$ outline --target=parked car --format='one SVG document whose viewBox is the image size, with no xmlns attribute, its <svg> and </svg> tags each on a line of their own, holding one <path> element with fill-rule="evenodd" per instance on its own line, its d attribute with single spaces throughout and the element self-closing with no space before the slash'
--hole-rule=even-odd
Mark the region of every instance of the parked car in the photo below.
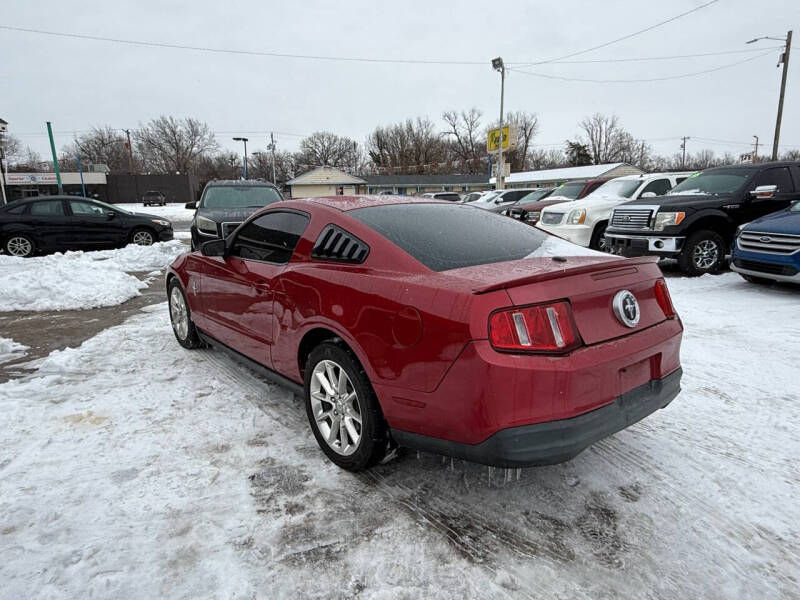
<svg viewBox="0 0 800 600">
<path fill-rule="evenodd" d="M 463 197 L 461 201 L 465 203 L 470 203 L 478 200 L 484 196 L 488 194 L 494 192 L 488 191 L 480 191 L 476 192 L 471 192 L 467 194 Z"/>
<path fill-rule="evenodd" d="M 613 208 L 630 200 L 642 197 L 650 198 L 662 195 L 667 192 L 674 186 L 688 177 L 692 173 L 656 173 L 618 177 L 605 182 L 594 191 L 582 199 L 543 208 L 537 227 L 566 239 L 576 244 L 597 250 L 606 251 L 605 233 Z"/>
<path fill-rule="evenodd" d="M 496 208 L 500 208 L 507 207 L 518 201 L 531 192 L 538 188 L 518 188 L 516 189 L 495 190 L 495 194 L 486 196 L 472 203 L 471 206 L 488 210 Z"/>
<path fill-rule="evenodd" d="M 169 268 L 166 281 L 172 326 L 178 342 L 188 349 L 207 344 L 229 352 L 304 398 L 309 425 L 322 451 L 341 468 L 357 470 L 376 463 L 396 444 L 506 468 L 550 464 L 566 461 L 594 442 L 628 426 L 670 402 L 678 394 L 681 375 L 679 352 L 682 329 L 657 264 L 649 259 L 627 260 L 582 249 L 511 219 L 456 203 L 394 197 L 314 198 L 277 203 L 248 218 L 229 238 L 203 243 L 200 253 L 182 254 Z"/>
<path fill-rule="evenodd" d="M 166 206 L 167 201 L 166 196 L 163 192 L 157 191 L 146 191 L 142 198 L 143 205 L 146 206 L 155 205 Z"/>
<path fill-rule="evenodd" d="M 588 195 L 612 178 L 594 178 L 596 179 L 570 181 L 558 186 L 549 199 L 555 202 L 560 201 L 571 201 L 581 199 Z"/>
<path fill-rule="evenodd" d="M 538 188 L 525 195 L 518 201 L 509 205 L 510 204 L 503 204 L 490 209 L 493 212 L 499 213 L 507 216 L 511 216 L 511 212 L 519 207 L 534 204 L 548 197 L 555 190 L 554 186 L 549 188 Z"/>
<path fill-rule="evenodd" d="M 459 193 L 453 192 L 432 192 L 422 194 L 422 197 L 428 198 L 448 201 L 455 202 L 461 202 L 461 197 Z"/>
<path fill-rule="evenodd" d="M 206 184 L 199 201 L 187 203 L 185 207 L 196 211 L 190 226 L 192 251 L 198 249 L 203 242 L 226 237 L 249 216 L 259 209 L 284 199 L 277 187 L 268 182 L 249 180 L 213 180 Z"/>
<path fill-rule="evenodd" d="M 689 276 L 717 272 L 725 266 L 727 249 L 731 247 L 737 227 L 760 217 L 786 208 L 795 200 L 800 199 L 800 162 L 776 162 L 769 163 L 728 166 L 708 169 L 694 175 L 662 197 L 641 199 L 616 208 L 606 234 L 612 252 L 626 256 L 651 255 L 676 258 L 682 271 Z"/>
<path fill-rule="evenodd" d="M 800 283 L 800 199 L 788 208 L 765 216 L 743 225 L 739 225 L 731 257 L 731 269 L 739 273 L 746 280 L 755 283 L 770 283 L 777 281 Z"/>
<path fill-rule="evenodd" d="M 155 215 L 128 212 L 116 206 L 88 198 L 72 196 L 40 196 L 27 200 L 21 200 L 0 208 L 0 243 L 5 253 L 14 256 L 27 257 L 39 253 L 73 250 L 86 250 L 119 247 L 132 243 L 140 245 L 151 245 L 157 241 L 165 241 L 173 239 L 173 229 L 170 221 Z"/>
</svg>

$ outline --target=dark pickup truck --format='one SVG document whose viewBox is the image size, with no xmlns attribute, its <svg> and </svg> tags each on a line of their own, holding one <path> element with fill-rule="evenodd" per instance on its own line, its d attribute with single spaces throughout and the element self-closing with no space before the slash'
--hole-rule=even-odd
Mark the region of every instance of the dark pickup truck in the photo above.
<svg viewBox="0 0 800 600">
<path fill-rule="evenodd" d="M 652 255 L 677 258 L 681 271 L 688 275 L 697 275 L 718 272 L 724 265 L 738 226 L 770 213 L 786 208 L 795 200 L 800 199 L 800 162 L 773 162 L 711 168 L 695 174 L 676 186 L 666 195 L 641 199 L 623 204 L 614 209 L 606 233 L 609 251 L 624 256 Z"/>
</svg>

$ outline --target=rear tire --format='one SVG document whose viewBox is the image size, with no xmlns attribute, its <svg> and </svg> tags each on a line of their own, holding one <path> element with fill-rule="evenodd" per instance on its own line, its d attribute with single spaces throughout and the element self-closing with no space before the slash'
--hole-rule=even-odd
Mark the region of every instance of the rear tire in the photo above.
<svg viewBox="0 0 800 600">
<path fill-rule="evenodd" d="M 193 323 L 191 317 L 191 312 L 182 289 L 177 279 L 173 278 L 168 287 L 168 298 L 171 324 L 176 338 L 182 347 L 189 349 L 194 349 L 204 346 Z"/>
<path fill-rule="evenodd" d="M 23 234 L 13 234 L 7 238 L 3 244 L 3 248 L 5 253 L 11 256 L 24 257 L 30 257 L 36 252 L 36 244 L 32 238 Z"/>
<path fill-rule="evenodd" d="M 678 258 L 679 267 L 684 274 L 691 276 L 699 276 L 707 273 L 716 274 L 723 268 L 725 261 L 726 244 L 722 236 L 712 230 L 702 230 L 689 235 L 682 251 Z"/>
<path fill-rule="evenodd" d="M 358 471 L 374 465 L 384 457 L 387 449 L 386 425 L 377 399 L 367 376 L 357 359 L 349 350 L 331 342 L 324 342 L 315 348 L 308 357 L 304 371 L 304 392 L 307 415 L 311 429 L 318 444 L 327 457 L 338 466 L 349 471 Z"/>
</svg>

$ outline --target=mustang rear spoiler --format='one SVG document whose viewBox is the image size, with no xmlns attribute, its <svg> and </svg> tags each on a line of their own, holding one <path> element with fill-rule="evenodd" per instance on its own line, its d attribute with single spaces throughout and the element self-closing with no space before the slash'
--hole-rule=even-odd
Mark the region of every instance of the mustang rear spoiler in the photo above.
<svg viewBox="0 0 800 600">
<path fill-rule="evenodd" d="M 547 269 L 540 272 L 513 278 L 500 282 L 472 288 L 472 294 L 481 294 L 502 289 L 506 289 L 547 280 L 563 276 L 564 274 L 575 275 L 586 273 L 592 273 L 592 279 L 599 279 L 611 278 L 636 272 L 636 266 L 658 262 L 659 256 L 644 256 L 634 258 L 626 258 L 620 257 L 616 260 L 606 261 L 601 263 L 593 262 L 588 263 L 582 262 L 573 266 L 568 265 L 570 260 L 583 257 L 566 257 L 566 260 L 562 259 L 563 269 L 553 269 L 549 264 Z M 560 257 L 551 257 L 551 260 L 558 261 Z"/>
</svg>

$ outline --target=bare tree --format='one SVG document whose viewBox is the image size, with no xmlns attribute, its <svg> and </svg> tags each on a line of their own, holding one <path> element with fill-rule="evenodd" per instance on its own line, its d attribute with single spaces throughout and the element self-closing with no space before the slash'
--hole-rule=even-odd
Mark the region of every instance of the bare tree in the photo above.
<svg viewBox="0 0 800 600">
<path fill-rule="evenodd" d="M 313 167 L 327 165 L 350 171 L 359 171 L 363 163 L 363 153 L 359 144 L 355 140 L 326 131 L 318 131 L 300 141 L 300 150 L 295 156 L 295 162 L 302 171 Z"/>
<path fill-rule="evenodd" d="M 267 181 L 272 181 L 272 155 L 270 151 L 261 151 L 257 150 L 252 153 L 252 157 L 248 166 L 248 177 L 263 179 Z M 293 178 L 296 172 L 294 155 L 290 152 L 286 151 L 277 151 L 275 155 L 275 169 L 277 184 L 279 185 Z"/>
<path fill-rule="evenodd" d="M 5 160 L 8 164 L 15 164 L 23 154 L 23 148 L 19 138 L 9 133 L 0 134 L 0 148 L 2 148 L 4 152 Z"/>
<path fill-rule="evenodd" d="M 534 170 L 549 169 L 570 166 L 567 157 L 561 149 L 557 148 L 544 149 L 533 149 L 529 154 L 529 168 Z"/>
<path fill-rule="evenodd" d="M 444 173 L 453 172 L 448 145 L 441 135 L 437 133 L 434 125 L 428 118 L 418 118 L 414 120 L 410 119 L 393 125 L 377 127 L 368 137 L 367 148 L 370 158 L 379 171 L 389 169 L 410 173 Z"/>
<path fill-rule="evenodd" d="M 95 163 L 107 165 L 112 173 L 126 173 L 130 171 L 130 161 L 126 137 L 123 132 L 108 126 L 93 127 L 91 131 L 78 137 L 70 144 L 63 147 L 61 151 L 65 159 L 75 161 L 78 155 L 83 164 Z"/>
<path fill-rule="evenodd" d="M 458 167 L 462 173 L 477 173 L 483 171 L 487 153 L 485 137 L 480 128 L 482 113 L 478 108 L 472 108 L 468 111 L 458 112 L 454 110 L 444 112 L 442 117 L 447 125 L 444 135 L 451 138 L 451 151 L 458 159 L 460 163 Z"/>
<path fill-rule="evenodd" d="M 170 116 L 162 116 L 151 121 L 134 132 L 136 148 L 144 163 L 145 168 L 166 173 L 181 173 L 194 172 L 202 155 L 216 151 L 218 147 L 215 137 L 207 124 L 192 118 L 176 119 Z"/>
</svg>

